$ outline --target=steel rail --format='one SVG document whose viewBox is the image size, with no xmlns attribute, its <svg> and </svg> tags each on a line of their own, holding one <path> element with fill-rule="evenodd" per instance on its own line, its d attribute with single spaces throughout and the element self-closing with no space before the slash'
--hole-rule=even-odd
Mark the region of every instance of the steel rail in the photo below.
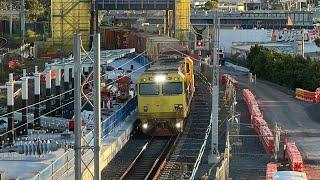
<svg viewBox="0 0 320 180">
<path fill-rule="evenodd" d="M 149 145 L 154 139 L 154 137 L 150 137 L 152 138 L 144 145 L 142 149 L 132 162 L 128 167 L 126 170 L 119 179 L 119 180 L 123 180 L 128 174 L 132 169 L 136 163 L 138 159 L 140 159 L 142 155 Z"/>
<path fill-rule="evenodd" d="M 177 144 L 181 134 L 180 132 L 175 139 L 171 147 L 162 161 L 153 178 L 151 179 L 155 180 L 158 179 L 158 178 L 161 174 L 161 172 L 166 165 L 168 160 L 170 157 Z"/>
</svg>

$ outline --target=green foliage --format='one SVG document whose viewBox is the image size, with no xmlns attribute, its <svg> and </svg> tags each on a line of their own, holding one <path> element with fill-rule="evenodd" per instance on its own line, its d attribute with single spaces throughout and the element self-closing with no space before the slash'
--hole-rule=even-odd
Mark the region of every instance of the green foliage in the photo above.
<svg viewBox="0 0 320 180">
<path fill-rule="evenodd" d="M 316 88 L 320 87 L 320 61 L 312 61 L 308 58 L 307 60 L 300 56 L 295 56 L 283 53 L 278 53 L 274 51 L 261 46 L 256 45 L 250 49 L 247 59 L 247 66 L 251 72 L 255 74 L 260 78 L 291 88 L 291 89 L 300 88 L 306 89 L 314 92 Z"/>
<path fill-rule="evenodd" d="M 209 0 L 211 1 L 207 1 L 205 4 L 203 9 L 205 10 L 209 10 L 216 9 L 218 8 L 218 4 L 217 0 Z"/>
<path fill-rule="evenodd" d="M 27 30 L 26 34 L 26 38 L 27 42 L 31 43 L 36 41 L 40 41 L 44 39 L 43 38 L 45 37 L 41 36 L 35 32 L 31 30 Z"/>
<path fill-rule="evenodd" d="M 38 19 L 39 18 L 43 19 L 43 17 L 45 14 L 45 9 L 42 3 L 39 2 L 39 0 L 26 0 L 25 2 L 26 14 L 27 19 L 33 22 L 36 22 Z"/>
</svg>

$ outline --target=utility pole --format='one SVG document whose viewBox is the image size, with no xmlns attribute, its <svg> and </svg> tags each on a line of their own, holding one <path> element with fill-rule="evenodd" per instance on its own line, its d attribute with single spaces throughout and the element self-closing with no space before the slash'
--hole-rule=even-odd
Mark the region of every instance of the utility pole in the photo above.
<svg viewBox="0 0 320 180">
<path fill-rule="evenodd" d="M 24 45 L 25 41 L 25 0 L 20 0 L 20 16 L 21 20 L 20 18 L 21 28 L 21 34 L 22 46 Z"/>
<path fill-rule="evenodd" d="M 94 45 L 94 78 L 94 129 L 94 180 L 99 180 L 101 179 L 100 170 L 100 154 L 101 134 L 101 100 L 100 81 L 100 77 L 101 79 L 100 72 L 100 34 L 95 34 L 93 39 Z"/>
<path fill-rule="evenodd" d="M 211 41 L 212 45 L 212 65 L 213 69 L 212 80 L 212 109 L 211 116 L 212 128 L 211 132 L 212 132 L 211 152 L 209 155 L 208 159 L 209 163 L 216 163 L 220 160 L 218 149 L 218 119 L 219 97 L 219 59 L 217 53 L 219 46 L 219 22 L 218 11 L 216 11 L 214 15 L 213 24 L 213 31 Z"/>
<path fill-rule="evenodd" d="M 13 21 L 13 13 L 12 4 L 12 0 L 9 0 L 9 9 L 10 13 L 9 24 L 9 31 L 11 37 L 12 35 Z"/>
<path fill-rule="evenodd" d="M 20 50 L 22 63 L 24 61 L 24 57 L 23 53 L 25 46 L 24 48 L 25 40 L 25 0 L 20 0 L 20 21 L 21 25 L 20 23 L 21 33 L 21 45 Z"/>
<path fill-rule="evenodd" d="M 74 110 L 75 130 L 75 143 L 74 147 L 75 153 L 75 179 L 78 180 L 82 179 L 81 166 L 81 141 L 82 137 L 81 122 L 81 69 L 82 71 L 81 65 L 80 38 L 80 34 L 76 34 L 74 37 L 74 41 L 73 45 L 74 47 L 73 51 L 74 59 L 74 77 L 75 75 L 74 84 Z"/>
<path fill-rule="evenodd" d="M 98 5 L 97 0 L 92 0 L 91 3 L 91 17 L 93 22 L 92 23 L 92 33 L 95 35 L 98 31 Z"/>
</svg>

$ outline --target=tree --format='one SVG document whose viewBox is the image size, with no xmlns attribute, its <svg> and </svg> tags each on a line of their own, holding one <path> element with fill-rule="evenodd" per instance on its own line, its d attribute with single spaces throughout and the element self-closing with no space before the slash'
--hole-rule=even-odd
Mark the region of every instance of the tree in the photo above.
<svg viewBox="0 0 320 180">
<path fill-rule="evenodd" d="M 26 16 L 30 21 L 35 22 L 36 22 L 38 18 L 44 16 L 45 12 L 44 6 L 37 0 L 26 0 L 25 3 L 26 12 Z"/>
<path fill-rule="evenodd" d="M 251 48 L 250 52 L 247 57 L 247 66 L 252 73 L 256 74 L 259 78 L 267 80 L 287 87 L 293 89 L 297 88 L 301 88 L 312 91 L 315 91 L 316 88 L 320 87 L 320 61 L 313 61 L 309 58 L 305 59 L 301 56 L 297 56 L 284 53 L 278 53 L 274 51 L 261 46 L 256 45 Z"/>
<path fill-rule="evenodd" d="M 204 6 L 205 11 L 206 10 L 210 10 L 218 8 L 218 4 L 216 0 L 209 0 L 211 1 L 207 1 Z"/>
</svg>

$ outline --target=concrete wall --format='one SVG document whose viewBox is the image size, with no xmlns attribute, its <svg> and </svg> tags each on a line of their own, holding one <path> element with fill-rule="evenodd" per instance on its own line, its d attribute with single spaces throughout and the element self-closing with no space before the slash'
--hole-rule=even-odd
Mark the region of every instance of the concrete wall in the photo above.
<svg viewBox="0 0 320 180">
<path fill-rule="evenodd" d="M 270 42 L 271 40 L 272 34 L 272 30 L 266 30 L 260 29 L 256 30 L 244 29 L 239 29 L 233 30 L 235 29 L 221 29 L 220 32 L 220 48 L 224 51 L 227 56 L 231 56 L 231 47 L 233 43 L 246 42 Z"/>
</svg>

